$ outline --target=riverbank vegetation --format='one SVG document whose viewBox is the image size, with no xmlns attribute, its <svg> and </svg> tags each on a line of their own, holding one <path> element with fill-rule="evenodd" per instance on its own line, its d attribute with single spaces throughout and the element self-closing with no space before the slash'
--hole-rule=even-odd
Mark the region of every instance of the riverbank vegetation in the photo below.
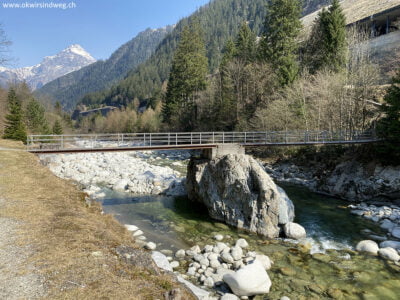
<svg viewBox="0 0 400 300">
<path fill-rule="evenodd" d="M 19 227 L 17 243 L 19 247 L 27 247 L 32 250 L 32 254 L 20 268 L 21 274 L 35 272 L 42 278 L 46 293 L 45 299 L 164 299 L 162 294 L 180 286 L 168 275 L 163 274 L 152 264 L 149 254 L 137 247 L 128 231 L 110 215 L 102 215 L 99 204 L 86 202 L 86 196 L 72 183 L 55 177 L 45 166 L 40 165 L 37 156 L 18 150 L 23 148 L 22 144 L 10 141 L 0 140 L 0 148 L 14 148 L 0 152 L 0 169 L 2 197 L 5 201 L 0 214 L 2 218 L 10 218 L 18 222 Z M 192 299 L 190 294 L 181 288 L 182 296 L 185 299 Z"/>
</svg>

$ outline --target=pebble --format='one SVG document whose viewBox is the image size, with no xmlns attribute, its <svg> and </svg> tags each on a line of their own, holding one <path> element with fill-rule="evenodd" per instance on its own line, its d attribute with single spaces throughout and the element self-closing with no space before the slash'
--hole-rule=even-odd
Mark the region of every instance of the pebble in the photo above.
<svg viewBox="0 0 400 300">
<path fill-rule="evenodd" d="M 215 269 L 219 267 L 221 264 L 218 260 L 210 260 L 210 266 Z"/>
<path fill-rule="evenodd" d="M 249 245 L 247 241 L 245 239 L 241 238 L 242 239 L 238 239 L 236 242 L 235 246 L 239 246 L 238 247 L 244 248 L 244 249 L 249 247 Z"/>
<path fill-rule="evenodd" d="M 224 294 L 221 298 L 220 300 L 236 300 L 241 299 L 236 296 L 237 295 L 226 293 L 228 294 Z"/>
<path fill-rule="evenodd" d="M 145 246 L 146 249 L 151 250 L 155 250 L 156 248 L 156 244 L 152 242 L 148 242 Z"/>
<path fill-rule="evenodd" d="M 224 237 L 223 235 L 217 234 L 219 235 L 215 235 L 214 238 L 214 239 L 218 241 L 222 241 Z"/>
<path fill-rule="evenodd" d="M 234 261 L 233 257 L 228 253 L 222 253 L 221 258 L 225 263 L 232 264 Z"/>
<path fill-rule="evenodd" d="M 137 237 L 144 234 L 143 231 L 139 230 L 138 229 L 137 231 L 133 232 L 133 235 L 132 233 L 133 237 Z"/>
<path fill-rule="evenodd" d="M 179 250 L 175 253 L 175 257 L 180 258 L 184 258 L 186 254 L 185 255 L 185 250 L 181 249 Z"/>
<path fill-rule="evenodd" d="M 128 231 L 132 231 L 133 232 L 138 230 L 139 228 L 137 226 L 133 225 L 126 224 L 124 225 L 125 227 Z"/>
<path fill-rule="evenodd" d="M 204 280 L 204 285 L 209 288 L 212 288 L 214 285 L 214 281 L 211 277 L 207 277 L 205 281 Z"/>
<path fill-rule="evenodd" d="M 179 267 L 180 265 L 178 261 L 173 261 L 171 262 L 170 263 L 171 267 L 174 269 Z"/>
<path fill-rule="evenodd" d="M 233 259 L 236 261 L 241 259 L 243 255 L 243 251 L 241 247 L 237 246 L 233 247 L 232 247 L 230 252 Z"/>
</svg>

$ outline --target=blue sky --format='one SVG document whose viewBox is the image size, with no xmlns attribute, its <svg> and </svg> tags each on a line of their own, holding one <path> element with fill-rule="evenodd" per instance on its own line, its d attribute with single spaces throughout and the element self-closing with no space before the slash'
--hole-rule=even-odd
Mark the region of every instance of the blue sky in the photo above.
<svg viewBox="0 0 400 300">
<path fill-rule="evenodd" d="M 34 3 L 70 3 L 70 0 L 0 0 L 0 21 L 7 36 L 12 42 L 10 55 L 15 59 L 11 67 L 17 67 L 34 65 L 40 62 L 44 56 L 53 55 L 72 44 L 79 44 L 97 59 L 104 59 L 109 57 L 111 53 L 138 33 L 148 28 L 157 28 L 176 23 L 180 19 L 189 15 L 201 6 L 209 2 L 209 0 L 73 0 L 77 7 L 71 9 L 47 8 L 3 8 L 4 3 L 15 3 L 19 4 L 27 2 Z"/>
</svg>

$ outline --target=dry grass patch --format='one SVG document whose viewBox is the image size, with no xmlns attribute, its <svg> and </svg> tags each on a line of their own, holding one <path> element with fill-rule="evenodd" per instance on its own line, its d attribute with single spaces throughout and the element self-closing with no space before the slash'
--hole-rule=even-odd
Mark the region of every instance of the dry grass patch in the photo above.
<svg viewBox="0 0 400 300">
<path fill-rule="evenodd" d="M 2 216 L 13 218 L 22 222 L 19 241 L 23 245 L 28 245 L 34 249 L 34 255 L 29 260 L 46 279 L 47 297 L 53 299 L 164 299 L 163 294 L 168 291 L 179 286 L 170 275 L 161 273 L 149 259 L 149 254 L 135 246 L 130 234 L 111 216 L 101 214 L 101 207 L 97 204 L 86 205 L 84 194 L 72 183 L 57 178 L 45 167 L 40 164 L 36 156 L 22 151 L 0 151 L 0 194 L 7 200 L 6 208 L 0 212 Z M 0 147 L 6 147 L 23 149 L 22 144 L 0 140 Z M 130 251 L 130 255 L 125 258 L 116 252 L 122 246 Z M 184 290 L 183 299 L 194 298 Z"/>
</svg>

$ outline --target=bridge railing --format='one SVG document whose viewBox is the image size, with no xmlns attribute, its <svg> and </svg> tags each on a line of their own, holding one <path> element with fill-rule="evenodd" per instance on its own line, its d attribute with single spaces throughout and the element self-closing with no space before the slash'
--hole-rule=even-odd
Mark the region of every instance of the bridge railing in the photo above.
<svg viewBox="0 0 400 300">
<path fill-rule="evenodd" d="M 166 147 L 190 145 L 209 145 L 235 143 L 245 145 L 279 145 L 332 143 L 365 142 L 376 140 L 372 131 L 362 132 L 340 132 L 318 131 L 272 131 L 270 132 L 197 132 L 153 133 L 132 133 L 110 134 L 82 134 L 60 135 L 29 135 L 27 139 L 27 147 L 28 151 L 42 150 L 54 150 L 88 148 L 96 149 L 101 148 L 119 148 L 124 147 L 128 148 L 141 147 Z"/>
</svg>

